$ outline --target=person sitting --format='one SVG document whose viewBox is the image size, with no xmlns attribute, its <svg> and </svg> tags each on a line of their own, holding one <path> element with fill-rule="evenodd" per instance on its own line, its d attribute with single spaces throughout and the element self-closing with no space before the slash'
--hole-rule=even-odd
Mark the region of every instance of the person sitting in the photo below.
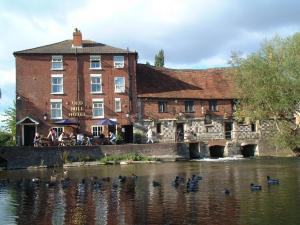
<svg viewBox="0 0 300 225">
<path fill-rule="evenodd" d="M 77 136 L 77 144 L 79 145 L 83 145 L 84 139 L 84 135 L 82 133 L 78 133 Z"/>
<path fill-rule="evenodd" d="M 105 140 L 105 136 L 102 132 L 99 134 L 99 138 L 100 144 L 103 144 Z"/>
<path fill-rule="evenodd" d="M 116 144 L 116 137 L 114 133 L 113 132 L 109 132 L 109 142 L 112 144 Z"/>
<path fill-rule="evenodd" d="M 72 131 L 69 136 L 70 142 L 70 144 L 71 146 L 76 145 L 76 137 Z"/>
<path fill-rule="evenodd" d="M 33 144 L 34 142 L 34 147 L 38 147 L 41 146 L 41 137 L 37 131 L 35 134 L 34 140 Z"/>
</svg>

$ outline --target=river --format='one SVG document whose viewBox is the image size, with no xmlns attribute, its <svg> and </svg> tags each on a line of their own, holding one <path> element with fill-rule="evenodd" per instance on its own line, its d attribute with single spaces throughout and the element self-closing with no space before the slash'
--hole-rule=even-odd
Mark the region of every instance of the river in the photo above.
<svg viewBox="0 0 300 225">
<path fill-rule="evenodd" d="M 0 224 L 7 225 L 13 224 L 28 225 L 64 224 L 69 225 L 100 224 L 98 225 L 113 224 L 207 224 L 211 225 L 258 224 L 279 224 L 292 225 L 300 223 L 300 158 L 274 158 L 272 159 L 208 160 L 146 164 L 117 165 L 71 168 L 66 171 L 60 168 L 52 169 L 0 171 Z M 194 189 L 187 189 L 186 180 L 194 174 L 202 177 Z M 280 179 L 280 185 L 268 185 L 266 175 Z M 251 191 L 250 183 L 262 184 L 262 191 Z M 175 176 L 181 177 L 178 185 L 174 185 Z M 40 177 L 40 182 L 31 182 L 34 177 Z M 118 175 L 126 176 L 126 180 L 120 181 Z M 224 192 L 225 187 L 231 192 L 228 196 Z M 103 178 L 110 177 L 109 181 Z M 59 182 L 62 178 L 65 182 Z M 152 181 L 156 181 L 155 186 Z"/>
</svg>

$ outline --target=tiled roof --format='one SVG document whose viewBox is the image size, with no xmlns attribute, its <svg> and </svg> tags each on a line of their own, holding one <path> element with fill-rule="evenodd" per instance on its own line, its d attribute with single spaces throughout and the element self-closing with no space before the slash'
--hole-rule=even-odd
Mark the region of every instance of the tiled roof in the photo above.
<svg viewBox="0 0 300 225">
<path fill-rule="evenodd" d="M 20 51 L 14 52 L 14 55 L 21 54 L 74 54 L 76 50 L 78 54 L 105 54 L 110 53 L 114 54 L 118 54 L 135 53 L 133 52 L 129 52 L 125 49 L 117 48 L 103 44 L 95 42 L 88 40 L 83 40 L 83 44 L 82 48 L 76 48 L 76 49 L 72 47 L 72 40 L 66 40 L 64 41 L 47 45 L 34 48 Z"/>
<path fill-rule="evenodd" d="M 184 98 L 189 99 L 235 99 L 233 91 L 233 81 L 230 75 L 226 75 L 226 69 L 222 68 L 199 70 L 182 70 L 162 68 L 141 64 L 137 64 L 137 87 L 138 97 L 153 98 L 171 98 L 180 99 Z"/>
</svg>

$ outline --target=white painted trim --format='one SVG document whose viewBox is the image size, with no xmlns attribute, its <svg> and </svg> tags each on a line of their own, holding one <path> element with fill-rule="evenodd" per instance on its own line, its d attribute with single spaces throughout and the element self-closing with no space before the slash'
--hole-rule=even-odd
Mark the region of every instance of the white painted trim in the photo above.
<svg viewBox="0 0 300 225">
<path fill-rule="evenodd" d="M 51 74 L 51 77 L 62 77 L 63 79 L 63 74 Z"/>
<path fill-rule="evenodd" d="M 53 101 L 53 103 L 58 102 L 60 102 L 61 104 L 62 100 L 63 99 L 50 99 L 51 104 Z"/>
<path fill-rule="evenodd" d="M 33 123 L 31 124 L 38 124 L 40 123 L 36 120 L 35 120 L 32 118 L 28 116 L 26 117 L 25 117 L 19 121 L 15 123 L 17 124 L 15 125 L 19 125 L 20 124 L 27 119 L 30 119 Z"/>
<path fill-rule="evenodd" d="M 103 98 L 94 98 L 93 97 L 92 102 L 104 102 Z"/>
</svg>

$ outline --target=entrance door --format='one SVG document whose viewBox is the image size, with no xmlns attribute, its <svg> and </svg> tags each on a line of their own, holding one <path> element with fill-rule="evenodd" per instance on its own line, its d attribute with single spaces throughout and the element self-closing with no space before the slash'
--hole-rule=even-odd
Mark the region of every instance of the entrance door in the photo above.
<svg viewBox="0 0 300 225">
<path fill-rule="evenodd" d="M 33 146 L 34 137 L 35 135 L 35 125 L 24 125 L 24 146 Z"/>
<path fill-rule="evenodd" d="M 126 143 L 133 143 L 133 125 L 124 125 L 123 127 L 122 125 L 122 131 L 125 144 Z"/>
<path fill-rule="evenodd" d="M 184 141 L 184 124 L 182 123 L 177 123 L 176 126 L 176 139 L 174 139 L 178 142 L 180 142 Z"/>
<path fill-rule="evenodd" d="M 231 139 L 231 135 L 233 126 L 233 123 L 231 122 L 225 122 L 224 125 L 225 139 L 229 140 Z"/>
</svg>

